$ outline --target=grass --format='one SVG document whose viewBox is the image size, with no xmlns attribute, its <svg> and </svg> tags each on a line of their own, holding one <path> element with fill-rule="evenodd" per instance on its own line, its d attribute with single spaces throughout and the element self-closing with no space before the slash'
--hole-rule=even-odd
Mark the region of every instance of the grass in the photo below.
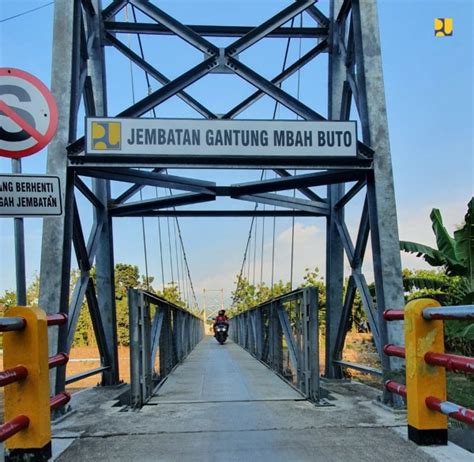
<svg viewBox="0 0 474 462">
<path fill-rule="evenodd" d="M 448 372 L 447 375 L 447 392 L 448 400 L 465 407 L 472 409 L 474 409 L 474 377 L 468 377 L 467 375 L 463 374 Z"/>
</svg>

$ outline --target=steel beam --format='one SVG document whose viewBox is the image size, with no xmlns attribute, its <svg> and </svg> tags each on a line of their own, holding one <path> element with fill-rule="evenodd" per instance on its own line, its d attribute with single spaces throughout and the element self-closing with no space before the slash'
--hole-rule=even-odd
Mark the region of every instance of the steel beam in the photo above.
<svg viewBox="0 0 474 462">
<path fill-rule="evenodd" d="M 173 207 L 211 201 L 215 200 L 215 196 L 207 194 L 197 194 L 191 193 L 189 194 L 183 194 L 170 196 L 130 203 L 123 205 L 111 206 L 109 210 L 111 216 L 127 216 L 155 210 L 156 209 Z"/>
<path fill-rule="evenodd" d="M 228 56 L 234 56 L 242 52 L 266 36 L 272 31 L 281 26 L 313 4 L 314 4 L 315 0 L 297 0 L 260 25 L 250 31 L 242 37 L 228 46 L 225 50 L 225 54 Z"/>
<path fill-rule="evenodd" d="M 104 357 L 108 358 L 109 363 L 105 365 L 111 367 L 102 373 L 102 385 L 114 385 L 119 383 L 119 371 L 118 348 L 115 296 L 114 267 L 113 236 L 112 220 L 106 208 L 94 208 L 94 222 L 101 231 L 97 234 L 96 266 L 96 281 L 95 290 L 99 301 L 97 305 L 99 315 L 96 317 L 96 321 L 101 323 L 99 330 L 104 332 L 106 343 L 107 352 Z M 94 99 L 95 111 L 94 116 L 107 116 L 107 96 L 104 47 L 102 41 L 102 18 L 98 15 L 91 15 L 89 12 L 86 16 L 87 34 L 92 37 L 96 34 L 96 39 L 92 41 L 89 53 L 88 70 L 91 80 Z M 108 204 L 111 197 L 110 181 L 102 179 L 92 178 L 92 190 L 103 204 Z M 96 10 L 100 11 L 101 0 L 91 0 Z M 90 292 L 89 300 L 94 303 L 94 298 Z"/>
<path fill-rule="evenodd" d="M 334 346 L 332 351 L 326 351 L 326 363 L 333 363 L 342 359 L 342 355 L 347 332 L 349 328 L 349 321 L 355 298 L 356 292 L 356 287 L 353 276 L 350 276 L 348 280 L 344 301 L 343 308 L 340 314 L 339 322 L 337 326 L 337 330 L 334 341 Z M 331 366 L 334 371 L 335 378 L 342 378 L 342 372 L 336 363 Z M 332 358 L 328 355 L 332 353 Z"/>
<path fill-rule="evenodd" d="M 106 7 L 102 12 L 102 16 L 105 20 L 110 18 L 117 14 L 126 4 L 128 0 L 113 0 L 111 4 Z"/>
<path fill-rule="evenodd" d="M 174 35 L 174 33 L 164 26 L 156 23 L 136 23 L 113 21 L 104 21 L 104 27 L 107 33 L 113 33 L 141 34 L 162 35 Z M 185 26 L 197 34 L 204 37 L 242 37 L 255 29 L 255 26 L 194 25 L 187 25 Z M 272 38 L 325 38 L 329 30 L 325 27 L 281 27 L 281 26 L 268 32 L 265 37 Z"/>
<path fill-rule="evenodd" d="M 313 120 L 317 121 L 326 120 L 323 116 L 283 90 L 276 85 L 234 58 L 230 57 L 226 60 L 226 66 L 242 78 L 269 96 L 301 117 L 306 120 Z"/>
<path fill-rule="evenodd" d="M 369 234 L 370 229 L 368 209 L 368 202 L 366 197 L 363 208 L 357 236 L 356 244 L 355 245 L 353 263 L 354 267 L 361 268 L 363 261 L 367 245 Z"/>
<path fill-rule="evenodd" d="M 134 195 L 142 189 L 145 185 L 137 184 L 135 184 L 129 188 L 121 194 L 116 198 L 111 201 L 116 204 L 120 204 L 125 202 Z M 155 173 L 159 173 L 165 169 L 153 169 L 152 172 Z"/>
<path fill-rule="evenodd" d="M 343 183 L 350 181 L 357 181 L 362 175 L 361 171 L 349 170 L 337 170 L 331 171 L 313 173 L 297 175 L 289 177 L 264 180 L 256 182 L 237 184 L 231 185 L 231 196 L 234 197 L 242 195 L 246 195 L 288 190 L 303 187 L 321 186 L 323 185 Z"/>
<path fill-rule="evenodd" d="M 327 51 L 327 40 L 324 40 L 317 45 L 302 56 L 296 61 L 271 80 L 271 83 L 275 85 L 279 85 L 288 78 L 300 70 L 304 66 L 315 58 L 320 54 Z M 227 119 L 234 118 L 245 110 L 266 94 L 263 90 L 258 90 L 252 94 L 226 113 L 222 118 Z"/>
<path fill-rule="evenodd" d="M 67 145 L 76 138 L 76 109 L 73 104 L 78 88 L 77 70 L 80 59 L 80 22 L 81 6 L 79 1 L 59 0 L 55 2 L 53 38 L 53 65 L 51 83 L 51 89 L 57 104 L 61 108 L 56 135 L 48 147 L 47 174 L 59 177 L 61 190 L 61 200 L 64 205 L 63 216 L 43 218 L 43 230 L 40 275 L 40 288 L 39 305 L 49 313 L 68 313 L 69 285 L 72 233 L 73 209 L 73 193 L 74 185 L 72 176 L 68 174 L 66 152 Z M 65 350 L 67 338 L 67 326 L 49 328 L 48 332 L 49 340 L 49 356 Z M 54 395 L 64 390 L 65 373 L 63 367 L 50 372 L 50 392 Z"/>
<path fill-rule="evenodd" d="M 82 226 L 76 202 L 74 202 L 73 231 L 73 243 L 77 261 L 80 270 L 87 272 L 91 269 L 92 261 L 90 260 L 84 237 L 83 232 Z"/>
<path fill-rule="evenodd" d="M 362 304 L 369 322 L 374 341 L 379 357 L 382 357 L 383 351 L 383 345 L 380 333 L 380 323 L 379 323 L 377 310 L 374 305 L 373 299 L 364 275 L 358 271 L 353 271 L 352 276 L 361 297 Z"/>
<path fill-rule="evenodd" d="M 377 8 L 376 2 L 353 0 L 352 18 L 354 23 L 354 34 L 357 69 L 359 97 L 363 99 L 364 111 L 367 115 L 365 119 L 361 118 L 364 142 L 374 148 L 374 179 L 368 183 L 369 211 L 377 305 L 382 343 L 403 344 L 403 327 L 396 323 L 391 323 L 387 326 L 382 315 L 387 307 L 404 306 L 397 218 L 389 138 L 386 106 L 384 90 Z M 384 369 L 390 368 L 399 369 L 402 364 L 399 358 L 389 358 L 382 354 L 382 364 Z M 384 395 L 384 400 L 389 402 L 390 396 Z"/>
<path fill-rule="evenodd" d="M 145 72 L 150 75 L 163 85 L 170 84 L 171 80 L 155 68 L 144 59 L 109 33 L 106 33 L 105 37 L 108 42 L 138 66 Z M 216 119 L 217 116 L 196 100 L 184 91 L 179 91 L 176 95 L 203 116 L 210 119 Z"/>
<path fill-rule="evenodd" d="M 109 370 L 113 366 L 109 351 L 106 332 L 104 328 L 104 324 L 96 294 L 96 291 L 92 279 L 89 279 L 89 281 L 86 292 L 87 303 L 95 336 L 101 360 L 101 365 Z M 103 379 L 102 384 L 106 384 Z"/>
<path fill-rule="evenodd" d="M 342 369 L 333 363 L 333 358 L 338 356 L 337 345 L 337 337 L 343 318 L 344 311 L 343 298 L 344 270 L 344 247 L 337 224 L 344 221 L 344 209 L 336 209 L 336 205 L 344 195 L 345 188 L 343 184 L 328 185 L 327 194 L 331 212 L 326 225 L 326 352 L 325 375 L 329 378 L 342 378 Z M 330 8 L 330 14 L 331 22 L 329 44 L 330 42 L 329 65 L 328 69 L 329 75 L 328 116 L 330 120 L 343 120 L 344 106 L 343 89 L 346 71 L 338 46 L 337 38 L 339 31 L 334 19 L 338 16 L 343 0 L 332 0 Z"/>
<path fill-rule="evenodd" d="M 329 207 L 324 203 L 297 198 L 278 194 L 263 193 L 259 194 L 236 196 L 231 196 L 236 199 L 253 202 L 289 208 L 296 210 L 305 211 L 314 214 L 314 216 L 325 216 L 329 215 Z"/>
<path fill-rule="evenodd" d="M 323 202 L 327 202 L 327 200 L 321 197 L 316 193 L 310 189 L 308 188 L 298 188 L 298 191 L 309 199 L 315 201 Z M 274 169 L 275 173 L 276 173 L 281 177 L 289 177 L 294 176 L 287 171 L 288 170 L 282 169 Z"/>
<path fill-rule="evenodd" d="M 336 216 L 335 219 L 337 230 L 339 234 L 339 237 L 344 248 L 347 257 L 352 268 L 354 265 L 353 261 L 354 259 L 354 247 L 349 233 L 346 226 L 345 222 L 340 219 L 341 218 Z"/>
<path fill-rule="evenodd" d="M 156 210 L 145 212 L 131 214 L 126 216 L 159 217 L 183 217 L 187 218 L 194 217 L 209 217 L 207 218 L 216 217 L 275 217 L 314 217 L 315 213 L 298 210 L 253 210 L 247 210 Z"/>
<path fill-rule="evenodd" d="M 217 60 L 213 57 L 210 57 L 192 68 L 170 82 L 118 114 L 117 117 L 139 117 L 143 115 L 168 99 L 177 94 L 190 85 L 209 73 L 210 71 L 218 66 Z"/>
<path fill-rule="evenodd" d="M 345 206 L 357 193 L 361 191 L 366 184 L 366 180 L 364 179 L 360 179 L 362 180 L 357 181 L 355 185 L 333 206 L 337 210 Z"/>
<path fill-rule="evenodd" d="M 147 0 L 129 0 L 129 2 L 149 17 L 167 28 L 175 34 L 180 37 L 191 45 L 198 49 L 208 56 L 218 55 L 218 48 L 210 42 L 206 40 L 201 36 L 160 9 Z"/>
<path fill-rule="evenodd" d="M 82 306 L 89 282 L 89 276 L 88 272 L 81 272 L 73 291 L 71 299 L 71 304 L 69 308 L 67 328 L 67 340 L 63 352 L 69 354 L 71 348 L 73 343 L 76 329 Z"/>
<path fill-rule="evenodd" d="M 335 169 L 339 170 L 344 169 L 363 170 L 371 168 L 372 160 L 367 158 L 357 157 L 338 158 L 327 156 L 296 156 L 288 157 L 267 155 L 263 156 L 197 156 L 191 157 L 180 155 L 159 156 L 151 155 L 107 155 L 106 159 L 103 155 L 95 154 L 83 155 L 84 139 L 80 138 L 77 142 L 72 143 L 68 148 L 70 167 L 78 172 L 83 168 L 118 168 L 122 167 L 137 168 L 202 168 L 223 169 L 228 168 L 257 169 L 280 169 L 285 168 L 308 169 Z"/>
<path fill-rule="evenodd" d="M 330 25 L 330 21 L 328 17 L 323 13 L 315 6 L 313 5 L 307 9 L 307 13 L 314 19 L 322 26 L 324 27 L 328 27 Z"/>
<path fill-rule="evenodd" d="M 105 207 L 101 200 L 96 196 L 80 178 L 76 176 L 74 179 L 74 183 L 77 188 L 89 201 L 93 206 L 97 208 L 102 209 Z"/>
<path fill-rule="evenodd" d="M 122 168 L 110 169 L 97 168 L 95 169 L 81 169 L 79 173 L 82 176 L 105 179 L 137 184 L 181 190 L 206 194 L 212 194 L 212 188 L 216 183 L 195 179 L 182 177 L 159 173 L 142 171 Z"/>
</svg>

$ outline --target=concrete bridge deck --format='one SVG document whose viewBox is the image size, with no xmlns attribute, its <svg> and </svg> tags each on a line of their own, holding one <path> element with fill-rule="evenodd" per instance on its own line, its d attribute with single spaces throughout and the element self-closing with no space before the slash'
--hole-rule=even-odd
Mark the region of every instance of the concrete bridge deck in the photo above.
<svg viewBox="0 0 474 462">
<path fill-rule="evenodd" d="M 73 398 L 73 411 L 53 427 L 53 450 L 58 461 L 273 461 L 394 461 L 419 462 L 437 460 L 469 460 L 472 455 L 456 447 L 432 448 L 427 453 L 402 437 L 406 431 L 404 414 L 390 412 L 374 404 L 377 393 L 364 385 L 349 383 L 328 385 L 331 395 L 331 406 L 317 407 L 303 398 L 270 370 L 231 341 L 222 347 L 208 336 L 169 377 L 153 399 L 139 411 L 128 410 L 116 400 L 125 388 L 111 389 L 99 388 L 78 393 Z"/>
</svg>

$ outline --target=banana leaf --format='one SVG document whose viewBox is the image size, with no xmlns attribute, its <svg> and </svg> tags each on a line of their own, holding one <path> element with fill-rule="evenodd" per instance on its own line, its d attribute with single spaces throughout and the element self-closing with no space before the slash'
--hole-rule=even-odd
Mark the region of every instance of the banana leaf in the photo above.
<svg viewBox="0 0 474 462">
<path fill-rule="evenodd" d="M 421 257 L 432 266 L 444 266 L 448 275 L 466 276 L 467 268 L 457 261 L 447 256 L 443 253 L 437 250 L 425 245 L 409 241 L 400 241 L 400 249 L 403 251 L 416 254 L 417 257 Z"/>
</svg>

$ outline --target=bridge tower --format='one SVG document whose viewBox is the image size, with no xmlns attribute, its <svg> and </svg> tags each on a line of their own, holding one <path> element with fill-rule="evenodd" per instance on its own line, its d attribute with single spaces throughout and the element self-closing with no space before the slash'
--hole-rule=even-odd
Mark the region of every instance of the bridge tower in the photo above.
<svg viewBox="0 0 474 462">
<path fill-rule="evenodd" d="M 389 341 L 399 345 L 402 341 L 402 327 L 384 324 L 382 313 L 386 307 L 403 307 L 403 296 L 397 224 L 378 26 L 376 0 L 282 0 L 280 12 L 270 14 L 262 23 L 249 26 L 184 24 L 161 8 L 159 0 L 113 0 L 102 5 L 101 0 L 55 0 L 52 89 L 61 111 L 57 135 L 49 147 L 47 171 L 60 177 L 65 214 L 61 217 L 46 218 L 44 222 L 41 267 L 40 304 L 47 312 L 69 312 L 69 326 L 51 334 L 51 354 L 70 349 L 81 307 L 85 298 L 91 314 L 103 365 L 102 385 L 118 383 L 117 344 L 114 289 L 113 218 L 120 216 L 154 216 L 179 213 L 179 205 L 209 201 L 224 195 L 290 208 L 296 214 L 311 211 L 312 215 L 327 219 L 327 346 L 326 377 L 342 378 L 340 360 L 351 306 L 357 290 L 360 294 L 386 374 L 395 366 L 382 351 L 382 346 Z M 178 97 L 194 110 L 196 118 L 219 119 L 245 118 L 245 110 L 263 96 L 269 97 L 303 120 L 348 120 L 355 117 L 359 123 L 358 155 L 355 159 L 319 158 L 263 158 L 257 156 L 243 160 L 182 159 L 176 156 L 102 156 L 86 154 L 81 116 L 117 116 L 109 112 L 108 104 L 121 89 L 113 85 L 115 72 L 109 72 L 105 52 L 112 49 L 125 56 L 123 72 L 129 72 L 128 61 L 146 73 L 156 89 L 120 112 L 120 117 L 141 117 L 173 97 Z M 201 187 L 201 183 L 191 178 L 179 178 L 180 188 L 191 193 L 148 201 L 129 201 L 133 195 L 146 185 L 174 188 L 178 180 L 162 171 L 167 168 L 248 168 L 273 170 L 280 177 L 240 188 Z M 148 60 L 142 48 L 133 50 L 123 39 L 123 34 L 154 36 L 158 42 L 172 36 L 182 39 L 203 54 L 202 61 L 171 80 L 165 72 Z M 313 47 L 270 80 L 246 63 L 241 53 L 259 42 L 277 38 L 313 40 Z M 224 108 L 214 112 L 187 92 L 187 87 L 210 74 L 226 72 L 251 84 L 256 91 L 233 108 Z M 315 60 L 327 60 L 327 107 L 310 107 L 282 88 L 282 83 L 297 72 L 306 73 L 305 65 Z M 345 222 L 345 211 L 357 193 L 366 194 L 357 237 L 352 241 Z M 84 235 L 75 192 L 80 192 L 89 203 L 94 217 L 90 236 Z M 362 270 L 369 235 L 376 294 L 376 307 Z M 80 276 L 69 300 L 71 257 L 73 249 L 79 265 Z M 130 188 L 118 197 L 111 197 L 110 181 L 129 182 Z M 272 193 L 297 188 L 306 199 L 297 199 Z M 65 380 L 64 368 L 59 368 L 53 382 L 56 389 L 61 390 Z M 221 47 L 214 44 L 214 37 L 232 38 L 230 46 Z M 316 194 L 310 187 L 328 185 L 326 198 Z M 125 7 L 134 14 L 134 21 L 121 21 Z M 275 60 L 281 66 L 284 56 L 265 55 L 269 63 Z M 300 27 L 293 19 L 301 13 L 307 25 Z M 344 257 L 350 264 L 350 274 L 344 274 Z M 94 264 L 96 268 L 95 282 L 90 271 Z M 292 175 L 290 169 L 298 169 L 298 174 Z M 349 283 L 344 291 L 345 276 Z M 207 94 L 212 98 L 211 84 Z M 196 9 L 200 2 L 191 2 Z M 221 215 L 237 213 L 222 211 Z"/>
</svg>

